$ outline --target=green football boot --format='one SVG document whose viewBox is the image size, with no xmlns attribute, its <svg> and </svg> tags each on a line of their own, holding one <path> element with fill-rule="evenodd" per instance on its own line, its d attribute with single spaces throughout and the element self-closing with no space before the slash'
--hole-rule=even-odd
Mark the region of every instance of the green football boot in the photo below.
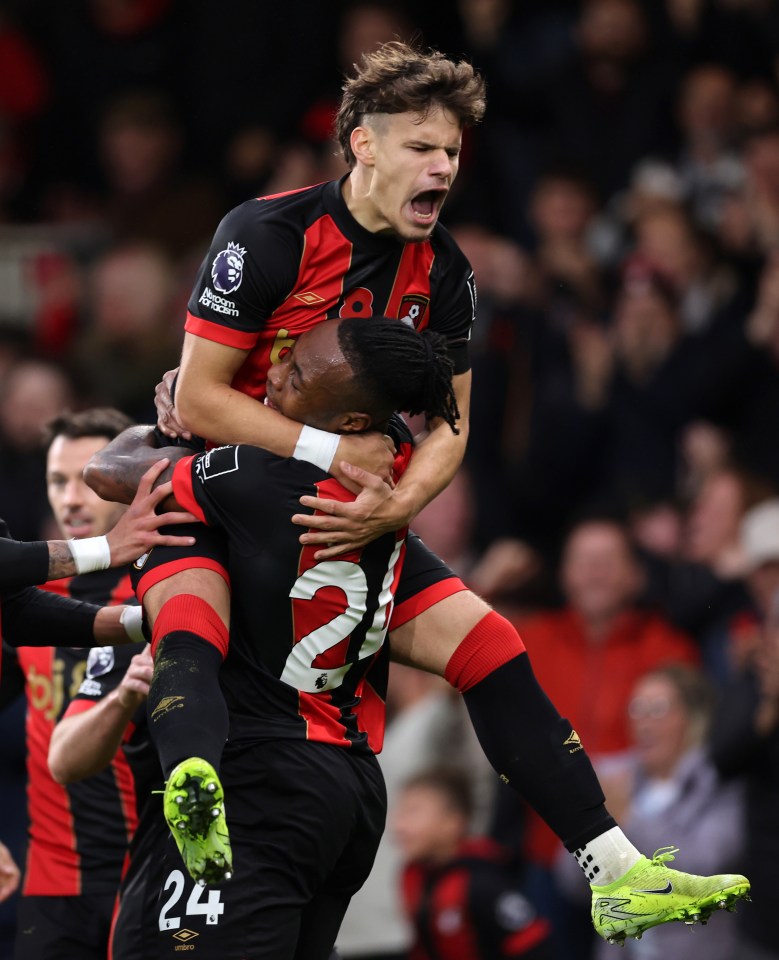
<svg viewBox="0 0 779 960">
<path fill-rule="evenodd" d="M 216 771 L 206 760 L 192 756 L 178 764 L 167 781 L 163 793 L 163 807 L 165 818 L 178 847 L 187 870 L 191 877 L 201 885 L 218 883 L 232 877 L 232 860 L 230 840 L 225 817 L 223 789 Z"/>
<path fill-rule="evenodd" d="M 735 904 L 740 899 L 749 899 L 750 883 L 744 876 L 730 874 L 702 877 L 675 870 L 666 866 L 667 862 L 673 860 L 678 848 L 668 847 L 657 851 L 651 860 L 643 857 L 620 879 L 604 886 L 592 885 L 592 920 L 598 934 L 610 943 L 623 944 L 627 936 L 639 939 L 646 929 L 671 921 L 682 921 L 688 924 L 705 923 L 717 909 L 735 910 Z"/>
</svg>

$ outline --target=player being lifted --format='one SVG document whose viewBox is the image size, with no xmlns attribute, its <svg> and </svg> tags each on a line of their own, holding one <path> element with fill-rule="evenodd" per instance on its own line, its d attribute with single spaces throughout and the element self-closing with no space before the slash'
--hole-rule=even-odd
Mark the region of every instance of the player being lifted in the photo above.
<svg viewBox="0 0 779 960">
<path fill-rule="evenodd" d="M 228 214 L 219 226 L 191 297 L 174 409 L 162 394 L 161 427 L 177 433 L 176 414 L 187 429 L 216 443 L 243 442 L 314 463 L 362 493 L 352 503 L 307 496 L 293 521 L 308 528 L 300 543 L 317 546 L 316 560 L 328 560 L 361 547 L 389 531 L 402 529 L 449 481 L 461 462 L 467 437 L 470 382 L 468 343 L 476 296 L 470 267 L 437 218 L 457 172 L 463 128 L 480 120 L 485 107 L 483 83 L 470 66 L 394 42 L 366 55 L 354 76 L 346 82 L 335 128 L 351 172 L 341 180 L 283 195 L 248 201 Z M 394 657 L 443 676 L 462 693 L 484 751 L 503 780 L 525 797 L 578 859 L 593 887 L 593 921 L 601 936 L 618 940 L 666 920 L 703 917 L 717 904 L 745 895 L 749 884 L 741 877 L 694 878 L 668 869 L 663 857 L 650 861 L 640 855 L 610 817 L 589 760 L 567 722 L 561 719 L 537 684 L 520 639 L 511 625 L 471 592 L 417 540 L 410 538 L 389 633 Z M 265 404 L 267 370 L 301 334 L 331 316 L 369 318 L 374 313 L 444 334 L 454 366 L 453 384 L 460 413 L 457 434 L 442 420 L 433 420 L 407 471 L 394 487 L 379 480 L 390 460 L 379 436 L 345 437 L 294 423 Z M 147 573 L 147 606 L 159 637 L 185 629 L 193 634 L 191 656 L 208 645 L 206 620 L 227 617 L 224 583 L 212 570 L 187 571 L 189 585 L 156 553 Z M 194 615 L 186 595 L 196 593 L 212 612 Z"/>
</svg>

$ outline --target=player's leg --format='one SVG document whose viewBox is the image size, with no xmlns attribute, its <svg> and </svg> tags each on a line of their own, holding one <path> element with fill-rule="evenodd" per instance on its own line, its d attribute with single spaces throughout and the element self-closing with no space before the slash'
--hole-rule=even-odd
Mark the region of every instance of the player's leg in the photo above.
<svg viewBox="0 0 779 960">
<path fill-rule="evenodd" d="M 353 773 L 354 758 L 342 747 L 296 739 L 228 744 L 223 758 L 222 778 L 230 800 L 231 833 L 235 855 L 235 874 L 229 883 L 199 887 L 183 872 L 171 840 L 163 848 L 161 876 L 156 879 L 158 894 L 144 916 L 146 956 L 161 960 L 180 956 L 182 944 L 195 944 L 201 960 L 291 960 L 299 955 L 299 940 L 306 909 L 327 886 L 347 849 L 359 846 L 366 873 L 370 868 L 386 811 L 386 800 L 379 772 L 375 800 L 369 803 Z M 361 831 L 366 806 L 376 811 L 370 836 Z M 333 920 L 324 920 L 318 943 L 334 939 Z M 320 953 L 309 953 L 305 960 L 318 960 Z M 374 757 L 367 757 L 366 762 L 378 767 Z M 338 884 L 337 896 L 344 892 Z"/>
<path fill-rule="evenodd" d="M 329 960 L 344 916 L 352 897 L 362 886 L 370 873 L 384 829 L 386 814 L 386 791 L 382 774 L 375 757 L 352 757 L 349 774 L 355 793 L 353 804 L 356 814 L 350 838 L 336 864 L 323 884 L 303 910 L 295 960 Z"/>
<path fill-rule="evenodd" d="M 538 684 L 520 637 L 510 623 L 462 585 L 416 538 L 411 538 L 390 629 L 392 658 L 443 676 L 462 693 L 481 747 L 502 780 L 518 791 L 544 819 L 579 862 L 593 887 L 593 917 L 597 931 L 608 939 L 622 939 L 666 920 L 705 917 L 721 903 L 728 905 L 748 892 L 749 883 L 741 876 L 698 878 L 668 870 L 662 858 L 650 861 L 640 855 L 608 813 L 597 777 L 576 733 L 559 713 Z M 660 892 L 646 896 L 626 913 L 618 909 L 617 899 L 629 895 L 633 902 L 633 889 Z M 673 874 L 672 888 L 681 895 L 672 899 L 664 892 Z"/>
<path fill-rule="evenodd" d="M 151 736 L 157 748 L 166 782 L 163 804 L 165 816 L 191 877 L 211 881 L 224 878 L 231 870 L 231 854 L 218 769 L 228 730 L 228 713 L 217 677 L 227 648 L 230 597 L 226 566 L 226 549 L 220 533 L 198 524 L 194 549 L 153 551 L 134 572 L 135 587 L 152 628 L 152 650 L 155 666 L 147 707 Z"/>
</svg>

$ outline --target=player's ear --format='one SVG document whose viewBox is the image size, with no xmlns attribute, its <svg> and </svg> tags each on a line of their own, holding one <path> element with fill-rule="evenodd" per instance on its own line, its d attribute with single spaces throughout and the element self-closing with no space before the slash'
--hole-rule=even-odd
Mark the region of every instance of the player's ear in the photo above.
<svg viewBox="0 0 779 960">
<path fill-rule="evenodd" d="M 368 125 L 363 125 L 353 129 L 350 136 L 350 146 L 355 157 L 358 161 L 367 166 L 373 166 L 375 162 L 374 152 L 375 134 Z"/>
<path fill-rule="evenodd" d="M 372 423 L 372 419 L 370 415 L 366 413 L 356 412 L 350 412 L 342 415 L 338 430 L 341 433 L 360 433 L 370 429 Z"/>
</svg>

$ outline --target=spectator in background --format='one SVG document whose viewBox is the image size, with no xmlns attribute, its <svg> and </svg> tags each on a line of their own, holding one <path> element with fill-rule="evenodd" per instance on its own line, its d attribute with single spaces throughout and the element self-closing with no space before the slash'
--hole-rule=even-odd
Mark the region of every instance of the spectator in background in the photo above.
<svg viewBox="0 0 779 960">
<path fill-rule="evenodd" d="M 183 167 L 183 132 L 170 102 L 162 94 L 145 92 L 120 95 L 107 105 L 99 130 L 99 149 L 105 176 L 105 194 L 100 204 L 100 212 L 116 242 L 136 241 L 158 245 L 172 258 L 181 258 L 192 250 L 204 250 L 225 209 L 222 198 L 214 182 L 192 174 Z"/>
<path fill-rule="evenodd" d="M 773 128 L 779 125 L 779 90 L 769 77 L 756 75 L 746 79 L 738 85 L 736 101 L 736 127 L 739 138 L 747 137 L 752 133 Z"/>
<path fill-rule="evenodd" d="M 25 359 L 10 368 L 0 380 L 0 442 L 3 454 L 0 460 L 0 498 L 5 510 L 13 514 L 14 534 L 22 540 L 45 539 L 46 524 L 50 515 L 46 496 L 45 467 L 46 456 L 41 444 L 46 423 L 61 411 L 72 406 L 75 398 L 73 385 L 62 368 L 52 363 L 34 359 Z"/>
<path fill-rule="evenodd" d="M 720 709 L 714 716 L 711 740 L 712 757 L 722 776 L 744 778 L 746 782 L 746 848 L 742 863 L 753 879 L 754 903 L 738 914 L 739 937 L 738 960 L 777 960 L 776 916 L 779 911 L 779 887 L 776 882 L 776 863 L 779 856 L 779 833 L 776 828 L 776 812 L 779 804 L 779 599 L 775 594 L 769 615 L 761 631 L 759 642 L 739 670 L 732 676 L 722 692 Z M 771 524 L 771 533 L 776 534 L 775 524 Z"/>
<path fill-rule="evenodd" d="M 589 180 L 573 170 L 561 167 L 544 172 L 537 180 L 531 197 L 530 216 L 535 235 L 534 259 L 542 284 L 541 305 L 552 315 L 550 319 L 554 324 L 556 301 L 560 298 L 567 301 L 573 296 L 594 311 L 603 306 L 602 278 L 597 261 L 589 244 L 589 234 L 597 207 L 597 196 Z"/>
<path fill-rule="evenodd" d="M 674 164 L 679 174 L 687 203 L 692 211 L 698 226 L 713 229 L 721 222 L 723 198 L 743 181 L 743 165 L 735 149 L 737 129 L 737 79 L 731 70 L 718 63 L 698 65 L 689 70 L 681 82 L 677 100 L 677 116 L 682 138 L 681 150 Z"/>
<path fill-rule="evenodd" d="M 171 0 L 86 0 L 75 10 L 45 3 L 16 4 L 18 17 L 42 55 L 49 73 L 51 94 L 48 106 L 38 126 L 34 172 L 39 203 L 36 218 L 46 220 L 81 219 L 85 214 L 84 195 L 90 195 L 100 174 L 96 131 L 105 105 L 126 91 L 137 88 L 164 90 L 169 96 L 183 100 L 184 87 L 192 84 L 192 72 L 181 71 L 179 61 L 181 50 L 190 49 L 197 43 L 191 30 L 191 9 Z"/>
<path fill-rule="evenodd" d="M 743 148 L 746 171 L 746 181 L 744 194 L 749 242 L 751 249 L 762 255 L 769 255 L 775 250 L 779 228 L 779 127 L 773 126 L 753 133 L 746 141 Z"/>
<path fill-rule="evenodd" d="M 670 832 L 679 838 L 678 863 L 686 869 L 705 873 L 727 870 L 740 861 L 743 849 L 743 793 L 740 782 L 722 783 L 705 749 L 714 701 L 713 689 L 705 675 L 689 665 L 676 664 L 652 669 L 637 681 L 628 704 L 632 749 L 629 755 L 601 768 L 600 777 L 609 807 L 649 849 L 658 849 Z M 625 956 L 637 960 L 662 960 L 668 958 L 694 960 L 733 960 L 738 954 L 737 917 L 729 914 L 712 920 L 714 930 L 705 940 L 694 938 L 680 925 L 650 932 L 642 941 L 627 943 Z M 573 898 L 580 896 L 574 880 L 560 859 L 556 866 L 561 883 Z M 596 960 L 607 960 L 611 955 L 606 944 L 598 944 L 595 953 Z"/>
<path fill-rule="evenodd" d="M 391 824 L 407 862 L 402 880 L 404 904 L 415 929 L 415 941 L 409 955 L 412 960 L 492 960 L 523 957 L 527 960 L 552 960 L 548 923 L 537 916 L 531 905 L 517 889 L 506 869 L 502 852 L 492 841 L 472 835 L 469 828 L 472 811 L 468 777 L 462 772 L 452 769 L 433 768 L 408 780 L 402 789 Z"/>
<path fill-rule="evenodd" d="M 152 419 L 154 390 L 160 371 L 175 366 L 180 349 L 180 333 L 177 327 L 174 309 L 175 279 L 170 260 L 161 249 L 148 244 L 130 243 L 110 248 L 93 261 L 87 275 L 87 312 L 86 324 L 74 349 L 75 364 L 97 403 L 113 402 L 142 422 Z"/>
<path fill-rule="evenodd" d="M 635 223 L 636 243 L 636 254 L 671 285 L 678 301 L 678 311 L 683 334 L 704 332 L 718 321 L 734 299 L 736 292 L 736 278 L 732 270 L 724 263 L 714 259 L 710 248 L 691 217 L 679 206 L 666 205 L 644 213 Z"/>
<path fill-rule="evenodd" d="M 747 566 L 741 541 L 740 526 L 746 510 L 772 493 L 771 485 L 759 478 L 732 467 L 715 471 L 706 478 L 692 500 L 683 520 L 679 555 L 664 559 L 651 556 L 652 579 L 649 594 L 667 613 L 672 621 L 695 637 L 701 648 L 707 672 L 718 683 L 723 683 L 732 668 L 729 638 L 734 621 L 752 606 L 744 582 Z"/>
<path fill-rule="evenodd" d="M 745 569 L 745 583 L 752 605 L 731 620 L 728 641 L 730 675 L 736 673 L 753 658 L 760 643 L 765 624 L 770 618 L 774 599 L 779 593 L 779 498 L 772 497 L 758 503 L 746 512 L 741 523 L 740 537 Z"/>
<path fill-rule="evenodd" d="M 558 157 L 576 157 L 605 199 L 626 185 L 631 170 L 639 158 L 671 144 L 674 136 L 667 123 L 673 76 L 669 70 L 670 65 L 649 56 L 651 41 L 646 11 L 637 0 L 585 0 L 581 7 L 575 34 L 578 48 L 575 58 L 553 78 L 548 88 L 548 135 L 553 149 Z"/>
</svg>

